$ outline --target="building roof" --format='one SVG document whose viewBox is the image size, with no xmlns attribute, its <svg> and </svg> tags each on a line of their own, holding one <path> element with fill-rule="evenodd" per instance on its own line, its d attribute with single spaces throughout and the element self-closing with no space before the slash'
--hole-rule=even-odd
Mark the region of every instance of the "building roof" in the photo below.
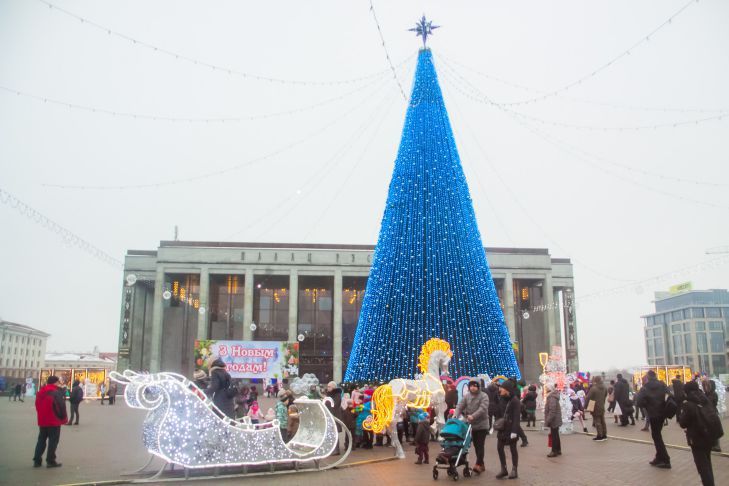
<svg viewBox="0 0 729 486">
<path fill-rule="evenodd" d="M 114 365 L 117 361 L 107 356 L 101 356 L 97 354 L 91 353 L 58 352 L 48 352 L 45 356 L 45 360 L 46 366 L 53 364 L 53 362 L 87 362 L 91 364 L 105 364 Z"/>
<path fill-rule="evenodd" d="M 0 327 L 10 331 L 28 334 L 35 335 L 43 337 L 49 337 L 50 334 L 40 330 L 33 328 L 29 326 L 4 320 L 0 320 Z"/>
<path fill-rule="evenodd" d="M 205 241 L 189 241 L 161 240 L 159 246 L 168 248 L 181 247 L 214 248 L 252 248 L 275 249 L 302 249 L 325 250 L 374 251 L 375 245 L 349 244 L 294 243 L 217 242 Z M 537 255 L 549 255 L 549 250 L 545 248 L 520 248 L 498 247 L 486 247 L 485 252 L 492 254 L 507 254 L 511 253 Z M 156 256 L 158 251 L 150 250 L 136 250 L 132 249 L 127 251 L 127 256 Z M 552 258 L 553 263 L 571 263 L 569 258 Z"/>
</svg>

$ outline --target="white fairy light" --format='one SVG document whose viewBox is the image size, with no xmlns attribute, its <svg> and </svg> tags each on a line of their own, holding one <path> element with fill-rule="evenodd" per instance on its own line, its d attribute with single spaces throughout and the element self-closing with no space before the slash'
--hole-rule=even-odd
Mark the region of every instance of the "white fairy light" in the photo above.
<svg viewBox="0 0 729 486">
<path fill-rule="evenodd" d="M 251 465 L 267 463 L 316 461 L 331 455 L 338 442 L 338 435 L 335 420 L 322 401 L 300 398 L 294 401 L 299 411 L 300 423 L 297 433 L 287 445 L 281 436 L 278 420 L 260 424 L 253 424 L 248 417 L 238 421 L 226 417 L 194 383 L 182 376 L 174 373 L 163 373 L 144 375 L 128 370 L 123 373 L 111 372 L 110 379 L 126 385 L 125 399 L 129 407 L 150 410 L 143 424 L 143 442 L 148 451 L 168 462 L 190 468 Z"/>
</svg>

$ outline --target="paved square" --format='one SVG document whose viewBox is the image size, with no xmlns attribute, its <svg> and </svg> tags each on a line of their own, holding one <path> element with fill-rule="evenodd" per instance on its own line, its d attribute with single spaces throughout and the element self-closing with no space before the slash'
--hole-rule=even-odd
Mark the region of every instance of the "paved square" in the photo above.
<svg viewBox="0 0 729 486">
<path fill-rule="evenodd" d="M 17 485 L 40 485 L 65 484 L 126 479 L 121 473 L 133 470 L 144 464 L 148 456 L 141 446 L 141 424 L 146 412 L 130 409 L 120 400 L 115 406 L 101 405 L 97 401 L 85 402 L 81 405 L 81 426 L 63 426 L 58 456 L 64 467 L 56 469 L 33 469 L 31 460 L 37 433 L 33 401 L 10 402 L 4 397 L 0 402 L 0 421 L 4 437 L 0 444 L 0 484 Z M 594 443 L 584 434 L 576 434 L 563 437 L 563 457 L 547 459 L 547 436 L 535 431 L 527 431 L 530 441 L 529 447 L 519 449 L 520 457 L 519 480 L 506 483 L 512 485 L 583 485 L 587 484 L 684 486 L 701 484 L 689 451 L 670 448 L 673 470 L 658 470 L 647 465 L 654 452 L 649 433 L 639 431 L 639 426 L 617 427 L 609 416 L 609 435 L 649 442 L 644 443 L 613 439 L 603 443 Z M 408 446 L 406 459 L 369 464 L 328 471 L 300 473 L 296 475 L 261 476 L 244 479 L 218 479 L 215 484 L 241 484 L 274 485 L 295 481 L 296 485 L 390 484 L 448 484 L 453 482 L 442 474 L 437 482 L 432 479 L 431 467 L 414 465 L 412 446 Z M 487 475 L 458 482 L 492 484 L 501 483 L 493 478 L 498 468 L 495 440 L 490 436 L 486 443 Z M 729 484 L 729 457 L 713 455 L 716 484 Z M 354 462 L 390 457 L 393 449 L 377 448 L 371 451 L 355 451 L 347 462 Z M 684 434 L 672 420 L 663 433 L 667 443 L 685 447 Z M 437 453 L 439 444 L 432 442 L 430 446 L 431 458 Z M 722 439 L 722 449 L 729 452 L 729 441 L 726 437 Z M 724 419 L 725 430 L 729 430 L 729 420 Z M 174 480 L 172 484 L 184 484 Z"/>
</svg>

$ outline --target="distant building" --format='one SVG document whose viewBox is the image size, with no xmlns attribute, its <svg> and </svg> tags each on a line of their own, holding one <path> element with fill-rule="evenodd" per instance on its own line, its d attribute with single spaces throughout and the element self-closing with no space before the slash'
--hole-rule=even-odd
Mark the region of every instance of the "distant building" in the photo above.
<svg viewBox="0 0 729 486">
<path fill-rule="evenodd" d="M 15 382 L 29 378 L 38 379 L 40 369 L 44 364 L 44 359 L 46 351 L 46 344 L 49 334 L 25 325 L 7 321 L 0 320 L 0 376 L 4 376 L 8 382 Z"/>
<path fill-rule="evenodd" d="M 179 372 L 191 377 L 194 367 L 193 351 L 195 339 L 262 341 L 301 341 L 299 373 L 315 373 L 321 382 L 340 381 L 346 368 L 368 279 L 374 246 L 366 245 L 162 241 L 157 250 L 129 250 L 125 258 L 119 339 L 119 369 Z M 541 371 L 538 354 L 550 350 L 552 345 L 564 343 L 568 370 L 578 371 L 577 327 L 573 304 L 575 287 L 570 259 L 552 257 L 547 249 L 519 248 L 485 248 L 487 257 L 522 375 L 529 380 L 536 380 Z"/>
<path fill-rule="evenodd" d="M 685 365 L 696 371 L 706 372 L 712 376 L 727 373 L 727 328 L 729 328 L 729 292 L 723 288 L 710 290 L 692 290 L 680 293 L 656 292 L 655 297 L 655 312 L 641 317 L 645 320 L 645 335 L 648 365 Z"/>
<path fill-rule="evenodd" d="M 84 388 L 86 398 L 98 397 L 100 384 L 107 381 L 109 372 L 116 368 L 115 353 L 102 353 L 95 347 L 92 353 L 79 353 L 69 352 L 65 353 L 55 352 L 46 353 L 45 366 L 41 369 L 40 379 L 42 385 L 50 375 L 58 376 L 64 383 L 70 385 L 77 379 Z"/>
</svg>

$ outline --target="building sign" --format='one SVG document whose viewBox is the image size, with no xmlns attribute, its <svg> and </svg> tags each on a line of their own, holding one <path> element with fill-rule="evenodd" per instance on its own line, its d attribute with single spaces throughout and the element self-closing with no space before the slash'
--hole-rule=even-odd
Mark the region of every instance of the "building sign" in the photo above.
<svg viewBox="0 0 729 486">
<path fill-rule="evenodd" d="M 299 342 L 292 343 L 279 341 L 238 341 L 216 340 L 196 340 L 195 345 L 195 370 L 201 370 L 208 375 L 213 361 L 219 358 L 226 364 L 226 369 L 230 374 L 232 378 L 242 378 L 249 379 L 253 378 L 282 379 L 298 375 L 299 357 Z"/>
<path fill-rule="evenodd" d="M 669 293 L 672 294 L 676 294 L 684 292 L 691 291 L 692 289 L 692 282 L 685 282 L 683 283 L 677 284 L 670 287 L 669 288 Z"/>
</svg>

